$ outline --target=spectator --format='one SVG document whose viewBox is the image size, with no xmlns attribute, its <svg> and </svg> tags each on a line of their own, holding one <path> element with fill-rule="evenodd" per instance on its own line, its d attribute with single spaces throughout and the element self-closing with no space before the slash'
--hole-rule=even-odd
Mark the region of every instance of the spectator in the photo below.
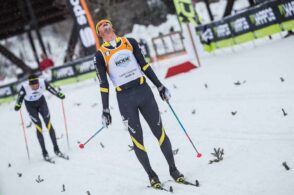
<svg viewBox="0 0 294 195">
<path fill-rule="evenodd" d="M 41 54 L 41 59 L 42 59 L 39 65 L 39 70 L 42 71 L 43 71 L 49 68 L 54 66 L 54 61 L 53 63 L 52 59 L 48 58 L 49 57 L 45 54 Z"/>
</svg>

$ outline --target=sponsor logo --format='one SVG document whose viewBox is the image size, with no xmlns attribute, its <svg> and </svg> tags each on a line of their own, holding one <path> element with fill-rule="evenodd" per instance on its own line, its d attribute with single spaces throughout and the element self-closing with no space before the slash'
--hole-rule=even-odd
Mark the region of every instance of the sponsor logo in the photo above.
<svg viewBox="0 0 294 195">
<path fill-rule="evenodd" d="M 130 47 L 129 46 L 128 42 L 126 42 L 124 43 L 126 48 Z"/>
<path fill-rule="evenodd" d="M 97 67 L 95 67 L 96 71 L 96 73 L 99 83 L 102 84 L 103 83 L 101 77 L 99 73 L 99 71 Z"/>
<path fill-rule="evenodd" d="M 273 11 L 272 8 L 266 8 L 268 9 L 264 9 L 250 16 L 250 18 L 253 24 L 257 26 L 265 25 L 266 24 L 272 22 L 276 20 L 276 16 L 275 16 Z"/>
<path fill-rule="evenodd" d="M 128 54 L 121 54 L 117 56 L 114 61 L 116 65 L 116 66 L 121 67 L 125 67 L 129 64 L 130 60 L 130 55 Z"/>
<path fill-rule="evenodd" d="M 213 32 L 211 28 L 210 28 L 206 29 L 206 30 L 201 32 L 201 36 L 203 41 L 206 42 L 208 42 L 214 39 L 214 37 Z"/>
<path fill-rule="evenodd" d="M 80 29 L 79 33 L 81 40 L 82 44 L 86 47 L 88 48 L 89 47 L 93 47 L 91 46 L 95 45 L 95 39 L 93 35 L 92 30 L 90 27 L 85 27 L 82 29 Z"/>
<path fill-rule="evenodd" d="M 248 22 L 245 17 L 240 17 L 242 18 L 239 18 L 233 22 L 232 21 L 231 25 L 235 32 L 242 32 L 248 30 L 250 27 Z"/>
<path fill-rule="evenodd" d="M 96 71 L 96 74 L 100 84 L 102 84 L 102 80 L 100 75 L 99 72 L 96 62 L 97 62 L 96 57 L 95 55 L 94 58 L 94 62 L 95 66 L 94 67 Z"/>
<path fill-rule="evenodd" d="M 0 97 L 3 97 L 12 95 L 12 91 L 10 87 L 3 87 L 5 88 L 0 88 Z"/>
<path fill-rule="evenodd" d="M 60 68 L 62 69 L 55 70 L 54 74 L 57 80 L 58 79 L 65 78 L 71 76 L 75 75 L 74 74 L 74 71 L 72 67 L 66 67 L 64 68 Z"/>
<path fill-rule="evenodd" d="M 229 27 L 228 23 L 226 23 L 215 27 L 215 30 L 217 37 L 221 38 L 226 37 L 231 35 L 231 31 Z"/>
<path fill-rule="evenodd" d="M 127 131 L 128 129 L 131 133 L 135 134 L 136 132 L 133 128 L 129 126 L 128 119 L 126 119 L 123 115 L 122 117 L 122 121 L 126 129 Z"/>
<path fill-rule="evenodd" d="M 135 75 L 135 72 L 139 69 L 136 68 L 134 69 L 133 69 L 127 72 L 120 75 L 120 77 L 128 78 Z"/>
<path fill-rule="evenodd" d="M 148 53 L 147 52 L 146 46 L 144 45 L 139 45 L 139 47 L 141 51 L 141 53 L 144 55 L 142 56 L 147 56 Z"/>
<path fill-rule="evenodd" d="M 105 54 L 105 56 L 109 56 L 110 55 L 110 51 L 106 51 Z"/>
<path fill-rule="evenodd" d="M 80 4 L 80 0 L 69 0 L 70 4 L 72 5 L 74 14 L 76 18 L 77 23 L 80 27 L 79 31 L 79 35 L 81 39 L 81 41 L 84 47 L 89 48 L 87 47 L 91 47 L 95 45 L 95 39 L 91 29 L 88 24 L 87 18 L 86 17 L 85 12 Z"/>
<path fill-rule="evenodd" d="M 282 4 L 278 6 L 280 12 L 283 16 L 287 18 L 290 17 L 294 16 L 294 1 L 290 2 L 287 3 L 283 4 Z"/>
<path fill-rule="evenodd" d="M 128 130 L 134 134 L 136 134 L 136 131 L 128 125 Z"/>
<path fill-rule="evenodd" d="M 80 73 L 84 73 L 89 72 L 95 70 L 94 63 L 93 65 L 92 61 L 88 61 L 84 62 L 81 64 L 77 66 L 77 71 Z"/>
</svg>

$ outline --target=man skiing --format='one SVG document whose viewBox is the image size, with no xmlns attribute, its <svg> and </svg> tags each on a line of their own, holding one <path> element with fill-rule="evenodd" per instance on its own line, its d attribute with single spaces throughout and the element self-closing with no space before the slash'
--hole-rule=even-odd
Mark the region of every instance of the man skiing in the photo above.
<svg viewBox="0 0 294 195">
<path fill-rule="evenodd" d="M 115 33 L 112 24 L 109 20 L 104 19 L 99 21 L 96 25 L 96 34 L 103 39 L 103 43 L 97 52 L 94 58 L 94 63 L 97 71 L 97 75 L 99 80 L 103 106 L 102 119 L 103 125 L 107 127 L 111 124 L 111 117 L 109 107 L 109 86 L 106 74 L 107 73 L 116 89 L 119 108 L 124 123 L 128 128 L 131 139 L 134 145 L 134 150 L 138 159 L 147 173 L 152 187 L 157 189 L 161 188 L 161 184 L 157 175 L 152 169 L 144 146 L 142 129 L 139 118 L 139 110 L 147 122 L 152 132 L 159 142 L 160 147 L 168 163 L 170 174 L 175 181 L 180 183 L 184 181 L 184 176 L 178 170 L 175 164 L 170 141 L 163 127 L 158 107 L 152 92 L 145 79 L 145 74 L 158 89 L 160 96 L 164 101 L 168 101 L 170 97 L 168 90 L 162 84 L 158 79 L 151 67 L 145 60 L 143 56 L 136 40 L 132 38 L 118 37 Z"/>
<path fill-rule="evenodd" d="M 60 151 L 57 142 L 56 138 L 55 131 L 51 123 L 50 117 L 50 113 L 48 108 L 47 103 L 43 94 L 45 90 L 47 90 L 54 95 L 61 99 L 65 99 L 65 95 L 63 93 L 59 92 L 55 89 L 47 82 L 36 75 L 30 75 L 27 81 L 22 85 L 20 91 L 19 89 L 17 100 L 15 106 L 15 111 L 21 110 L 21 106 L 24 99 L 25 105 L 33 123 L 34 123 L 37 131 L 37 137 L 41 147 L 44 160 L 49 161 L 50 158 L 46 149 L 42 130 L 42 124 L 39 115 L 40 113 L 45 123 L 50 135 L 51 140 L 53 144 L 55 154 L 60 157 L 64 156 Z"/>
</svg>

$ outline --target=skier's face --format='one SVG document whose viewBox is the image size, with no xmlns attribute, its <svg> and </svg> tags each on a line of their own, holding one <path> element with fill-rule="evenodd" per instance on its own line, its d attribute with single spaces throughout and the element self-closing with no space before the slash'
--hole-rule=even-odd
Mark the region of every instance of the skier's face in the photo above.
<svg viewBox="0 0 294 195">
<path fill-rule="evenodd" d="M 111 24 L 105 21 L 106 22 L 101 22 L 103 23 L 99 24 L 98 28 L 99 32 L 99 36 L 103 37 L 104 35 L 109 33 L 114 31 L 113 30 L 113 29 Z"/>
<path fill-rule="evenodd" d="M 39 87 L 39 83 L 34 84 L 30 85 L 31 89 L 33 90 L 37 90 Z"/>
</svg>

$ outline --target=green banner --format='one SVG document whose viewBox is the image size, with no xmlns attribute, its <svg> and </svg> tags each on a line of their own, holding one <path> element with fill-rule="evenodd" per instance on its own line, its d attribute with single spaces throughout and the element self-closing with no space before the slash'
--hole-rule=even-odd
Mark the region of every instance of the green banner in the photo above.
<svg viewBox="0 0 294 195">
<path fill-rule="evenodd" d="M 254 34 L 251 32 L 244 34 L 234 37 L 235 44 L 240 44 L 251 41 L 255 39 Z"/>
<path fill-rule="evenodd" d="M 197 26 L 196 31 L 200 38 L 200 40 L 203 45 L 204 51 L 211 52 L 216 49 L 220 48 L 229 47 L 237 44 L 241 44 L 247 42 L 252 41 L 256 39 L 266 37 L 283 31 L 289 31 L 294 29 L 294 0 L 271 0 L 273 1 L 268 1 L 246 10 L 238 14 L 233 15 L 211 23 Z"/>
<path fill-rule="evenodd" d="M 280 0 L 278 4 L 278 9 L 281 15 L 281 19 L 283 22 L 282 21 L 281 26 L 283 29 L 284 30 L 288 31 L 289 30 L 293 30 L 294 28 L 294 0 L 290 1 L 284 0 Z"/>
</svg>

